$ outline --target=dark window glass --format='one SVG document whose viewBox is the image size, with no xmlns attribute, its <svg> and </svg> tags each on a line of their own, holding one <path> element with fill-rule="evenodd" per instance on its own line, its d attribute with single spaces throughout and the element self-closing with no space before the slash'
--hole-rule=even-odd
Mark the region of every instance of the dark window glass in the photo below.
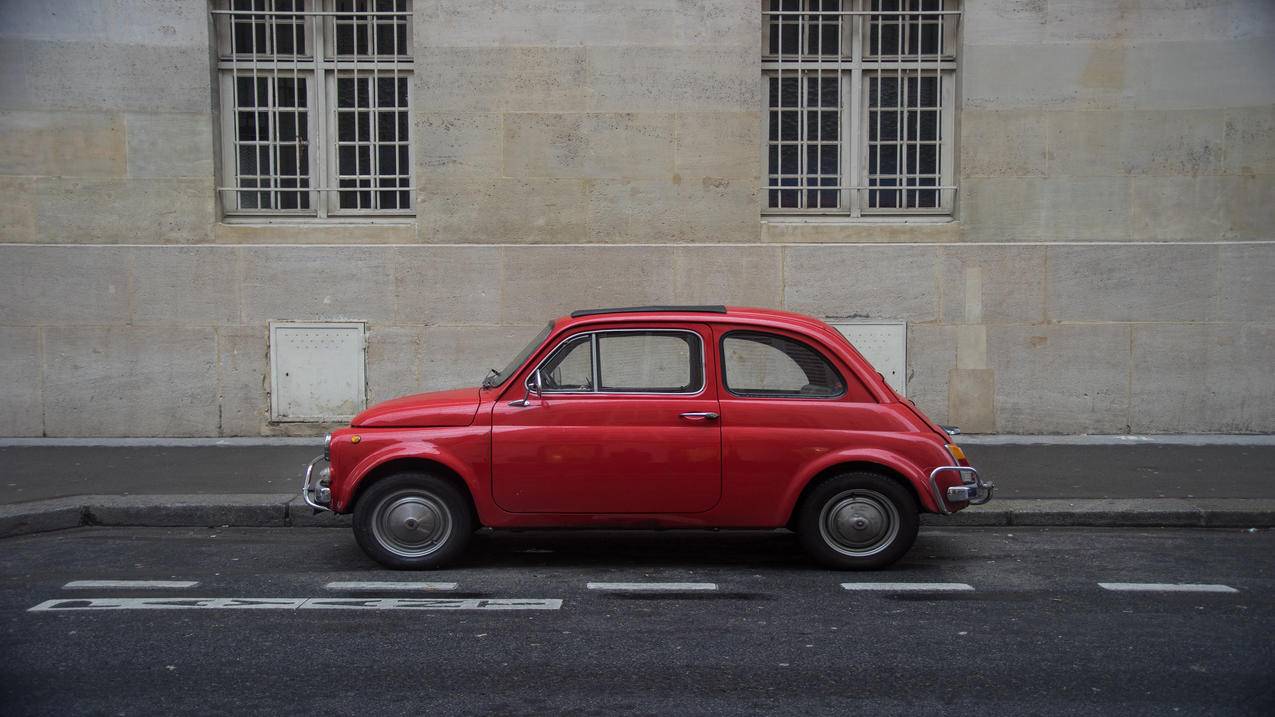
<svg viewBox="0 0 1275 717">
<path fill-rule="evenodd" d="M 733 332 L 723 337 L 722 350 L 724 378 L 727 389 L 735 395 L 754 397 L 801 397 L 820 398 L 835 397 L 844 393 L 845 384 L 833 366 L 816 351 L 803 343 L 777 335 L 752 332 Z"/>
<path fill-rule="evenodd" d="M 598 359 L 601 391 L 619 392 L 674 393 L 698 391 L 703 384 L 702 349 L 698 335 L 683 332 L 629 331 L 598 333 Z"/>
</svg>

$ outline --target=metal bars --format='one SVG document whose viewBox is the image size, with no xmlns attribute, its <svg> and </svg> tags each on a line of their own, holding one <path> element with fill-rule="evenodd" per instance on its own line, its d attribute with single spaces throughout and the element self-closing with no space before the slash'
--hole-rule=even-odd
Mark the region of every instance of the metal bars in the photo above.
<svg viewBox="0 0 1275 717">
<path fill-rule="evenodd" d="M 227 215 L 321 217 L 351 215 L 410 215 L 414 206 L 409 137 L 412 15 L 409 0 L 219 0 L 211 10 L 216 30 L 222 106 L 222 175 L 226 180 L 218 190 Z"/>
<path fill-rule="evenodd" d="M 817 214 L 857 217 L 874 214 L 950 214 L 954 194 L 953 167 L 955 40 L 960 14 L 956 0 L 767 0 L 764 6 L 764 90 L 767 100 L 766 186 L 767 214 Z"/>
</svg>

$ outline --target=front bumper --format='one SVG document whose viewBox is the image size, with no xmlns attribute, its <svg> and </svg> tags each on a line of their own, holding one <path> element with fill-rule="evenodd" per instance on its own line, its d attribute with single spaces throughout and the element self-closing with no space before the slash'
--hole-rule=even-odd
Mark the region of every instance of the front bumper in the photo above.
<svg viewBox="0 0 1275 717">
<path fill-rule="evenodd" d="M 316 472 L 315 467 L 320 463 L 329 463 L 326 455 L 319 455 L 310 461 L 304 472 L 303 486 L 301 494 L 306 503 L 317 511 L 325 511 L 330 510 L 331 497 L 329 485 L 330 477 L 330 465 L 326 465 Z"/>
<path fill-rule="evenodd" d="M 966 502 L 971 505 L 981 505 L 991 501 L 995 485 L 991 481 L 982 481 L 977 470 L 969 466 L 940 466 L 931 471 L 929 479 L 932 494 L 942 513 L 946 515 L 954 512 L 949 508 L 948 503 Z M 946 502 L 942 491 L 938 487 L 937 479 L 940 474 L 948 471 L 959 473 L 963 485 L 949 487 L 946 492 Z"/>
</svg>

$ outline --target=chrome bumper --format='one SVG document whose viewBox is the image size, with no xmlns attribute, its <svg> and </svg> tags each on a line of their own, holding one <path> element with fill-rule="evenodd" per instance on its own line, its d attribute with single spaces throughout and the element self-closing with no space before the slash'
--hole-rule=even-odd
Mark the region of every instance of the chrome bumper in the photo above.
<svg viewBox="0 0 1275 717">
<path fill-rule="evenodd" d="M 304 472 L 303 488 L 301 494 L 305 502 L 317 511 L 324 511 L 331 510 L 330 505 L 331 499 L 329 485 L 330 470 L 327 466 L 316 472 L 314 467 L 321 462 L 327 462 L 327 458 L 323 455 L 319 455 L 310 461 Z"/>
<path fill-rule="evenodd" d="M 952 512 L 948 506 L 948 502 L 967 502 L 971 505 L 983 505 L 992 499 L 994 488 L 993 482 L 981 480 L 978 472 L 975 468 L 967 466 L 940 466 L 931 471 L 929 478 L 930 485 L 933 496 L 942 513 L 946 515 Z M 937 477 L 942 473 L 948 471 L 957 472 L 961 477 L 962 485 L 947 488 L 946 503 L 937 483 Z"/>
</svg>

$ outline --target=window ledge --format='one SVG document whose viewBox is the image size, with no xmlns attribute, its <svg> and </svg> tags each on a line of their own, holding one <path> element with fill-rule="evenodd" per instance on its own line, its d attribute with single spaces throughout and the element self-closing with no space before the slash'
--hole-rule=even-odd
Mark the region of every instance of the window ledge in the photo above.
<svg viewBox="0 0 1275 717">
<path fill-rule="evenodd" d="M 760 220 L 764 224 L 787 225 L 864 225 L 887 224 L 897 225 L 920 224 L 930 225 L 952 223 L 956 221 L 952 215 L 875 215 L 855 217 L 840 215 L 816 215 L 812 216 L 796 215 L 763 215 Z"/>
<path fill-rule="evenodd" d="M 282 217 L 242 216 L 225 216 L 220 220 L 219 224 L 238 226 L 281 227 L 363 226 L 374 225 L 397 226 L 416 226 L 417 220 L 416 216 L 354 217 Z"/>
</svg>

